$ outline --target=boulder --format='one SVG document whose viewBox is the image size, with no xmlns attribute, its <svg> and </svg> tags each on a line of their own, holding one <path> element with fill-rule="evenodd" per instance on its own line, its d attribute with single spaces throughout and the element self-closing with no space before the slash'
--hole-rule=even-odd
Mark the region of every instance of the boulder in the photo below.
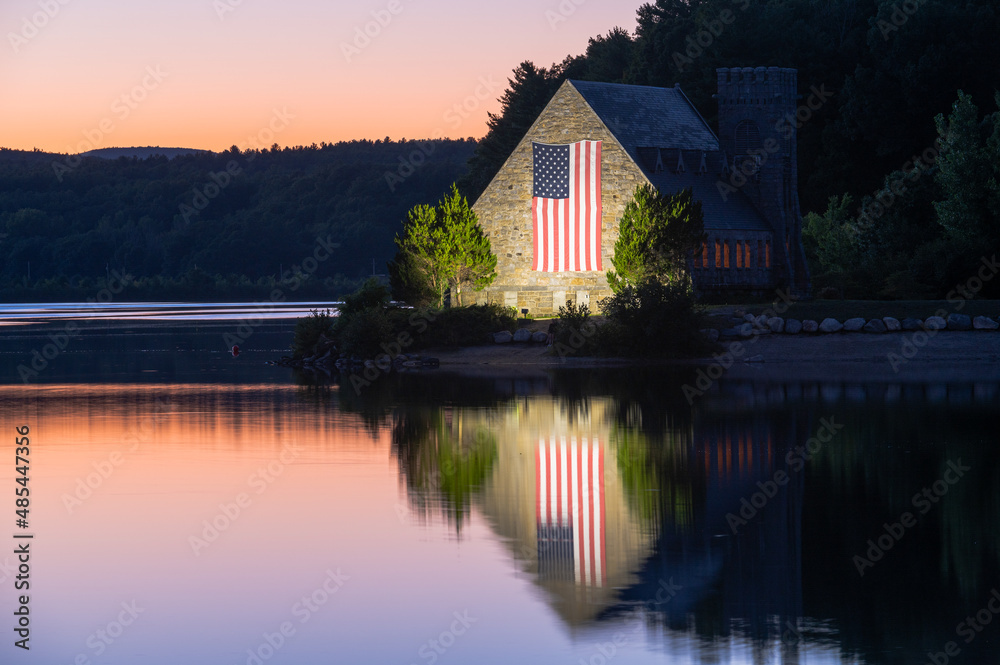
<svg viewBox="0 0 1000 665">
<path fill-rule="evenodd" d="M 844 331 L 849 332 L 857 332 L 862 330 L 866 323 L 865 319 L 858 317 L 848 319 L 844 322 L 843 327 Z"/>
<path fill-rule="evenodd" d="M 718 341 L 720 334 L 718 330 L 713 328 L 708 329 L 704 329 L 700 331 L 703 336 L 710 341 L 714 342 Z"/>
<path fill-rule="evenodd" d="M 745 323 L 737 328 L 739 335 L 744 338 L 748 338 L 753 336 L 754 332 L 754 326 L 749 323 Z"/>
<path fill-rule="evenodd" d="M 749 323 L 753 323 L 756 321 L 756 317 L 753 315 L 749 313 L 743 315 L 743 319 L 744 321 Z"/>
<path fill-rule="evenodd" d="M 839 332 L 844 329 L 844 325 L 835 319 L 831 318 L 825 318 L 819 325 L 819 331 L 825 333 L 832 333 Z"/>
<path fill-rule="evenodd" d="M 901 330 L 901 324 L 899 320 L 895 318 L 891 317 L 883 317 L 882 321 L 885 326 L 887 331 L 892 332 L 897 332 Z"/>
<path fill-rule="evenodd" d="M 797 334 L 803 331 L 803 323 L 796 319 L 786 319 L 784 326 L 784 332 L 787 334 Z"/>
<path fill-rule="evenodd" d="M 887 332 L 887 327 L 881 319 L 872 319 L 866 323 L 862 330 L 866 333 L 879 334 Z"/>
<path fill-rule="evenodd" d="M 936 316 L 931 316 L 925 320 L 923 326 L 925 330 L 944 330 L 947 326 L 947 322 L 942 317 Z"/>
<path fill-rule="evenodd" d="M 754 324 L 756 328 L 763 329 L 767 329 L 768 321 L 768 316 L 762 314 L 755 318 Z"/>
<path fill-rule="evenodd" d="M 785 321 L 780 317 L 772 317 L 767 320 L 767 325 L 769 330 L 774 333 L 780 333 L 784 332 L 785 325 Z"/>
<path fill-rule="evenodd" d="M 502 344 L 509 343 L 513 340 L 513 335 L 508 331 L 501 331 L 493 335 L 493 341 L 498 344 Z"/>
<path fill-rule="evenodd" d="M 548 334 L 543 331 L 538 331 L 533 333 L 531 341 L 537 343 L 546 343 L 548 340 Z"/>
<path fill-rule="evenodd" d="M 946 322 L 947 329 L 952 330 L 967 331 L 972 329 L 972 321 L 970 317 L 964 314 L 952 313 L 948 315 Z"/>
<path fill-rule="evenodd" d="M 914 318 L 904 318 L 901 323 L 902 330 L 907 331 L 915 331 L 920 330 L 923 326 L 922 320 Z"/>
<path fill-rule="evenodd" d="M 802 331 L 805 333 L 817 333 L 819 329 L 819 324 L 814 320 L 806 320 L 802 322 Z"/>
<path fill-rule="evenodd" d="M 977 316 L 973 321 L 973 328 L 977 330 L 996 330 L 1000 328 L 1000 324 L 989 317 Z"/>
<path fill-rule="evenodd" d="M 525 328 L 519 328 L 513 335 L 513 341 L 519 343 L 530 342 L 532 337 L 532 331 Z"/>
</svg>

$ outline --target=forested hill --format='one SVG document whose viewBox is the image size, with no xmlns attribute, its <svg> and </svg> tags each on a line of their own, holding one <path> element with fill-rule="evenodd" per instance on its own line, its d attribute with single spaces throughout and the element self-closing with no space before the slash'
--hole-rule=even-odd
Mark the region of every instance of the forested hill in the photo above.
<svg viewBox="0 0 1000 665">
<path fill-rule="evenodd" d="M 167 157 L 103 159 L 0 149 L 0 237 L 4 259 L 0 273 L 0 295 L 6 299 L 92 298 L 110 274 L 130 276 L 127 298 L 266 298 L 284 270 L 286 284 L 305 284 L 289 297 L 329 297 L 348 292 L 374 268 L 381 274 L 395 250 L 393 240 L 408 209 L 419 203 L 435 202 L 464 171 L 475 147 L 474 140 L 392 141 L 388 139 L 258 151 L 199 153 Z M 340 245 L 331 258 L 316 265 L 308 280 L 301 279 L 305 260 L 314 256 L 318 238 Z M 290 271 L 301 273 L 293 281 Z"/>
</svg>

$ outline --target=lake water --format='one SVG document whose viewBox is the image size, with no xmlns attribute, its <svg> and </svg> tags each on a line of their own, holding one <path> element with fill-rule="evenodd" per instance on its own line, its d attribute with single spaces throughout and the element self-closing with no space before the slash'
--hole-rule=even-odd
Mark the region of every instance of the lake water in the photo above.
<svg viewBox="0 0 1000 665">
<path fill-rule="evenodd" d="M 251 319 L 227 306 L 192 306 L 199 318 L 163 319 L 163 310 L 121 306 L 114 321 L 71 309 L 27 321 L 8 308 L 0 334 L 0 418 L 9 448 L 1 469 L 0 588 L 3 663 L 205 664 L 450 663 L 1000 663 L 1000 451 L 997 441 L 1000 384 L 843 383 L 722 380 L 689 405 L 680 388 L 695 379 L 691 370 L 660 368 L 434 371 L 386 377 L 358 393 L 348 382 L 324 382 L 264 363 L 286 352 L 293 322 L 287 317 Z M 18 608 L 16 535 L 30 534 L 30 652 L 15 648 L 14 613 Z M 15 527 L 15 426 L 30 426 L 30 528 Z M 243 341 L 238 359 L 228 352 L 232 335 Z M 68 320 L 80 329 L 62 340 Z M 32 369 L 34 350 L 48 363 Z"/>
</svg>

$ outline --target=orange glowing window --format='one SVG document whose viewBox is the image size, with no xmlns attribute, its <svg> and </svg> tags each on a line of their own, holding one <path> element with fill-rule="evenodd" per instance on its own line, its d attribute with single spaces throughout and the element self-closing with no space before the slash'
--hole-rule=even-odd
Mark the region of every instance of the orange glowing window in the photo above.
<svg viewBox="0 0 1000 665">
<path fill-rule="evenodd" d="M 770 268 L 771 266 L 771 246 L 769 240 L 765 244 L 765 267 Z"/>
<path fill-rule="evenodd" d="M 743 262 L 743 241 L 737 240 L 736 243 L 736 267 L 740 268 L 744 267 Z"/>
<path fill-rule="evenodd" d="M 744 242 L 745 257 L 744 260 L 744 267 L 749 268 L 751 267 L 751 254 L 750 249 L 749 242 Z"/>
<path fill-rule="evenodd" d="M 726 240 L 728 241 L 724 241 L 724 268 L 730 268 L 730 241 Z"/>
<path fill-rule="evenodd" d="M 708 243 L 704 241 L 702 251 L 702 260 L 701 267 L 709 267 L 708 250 Z"/>
<path fill-rule="evenodd" d="M 719 240 L 715 240 L 715 268 L 722 268 L 722 254 Z"/>
</svg>

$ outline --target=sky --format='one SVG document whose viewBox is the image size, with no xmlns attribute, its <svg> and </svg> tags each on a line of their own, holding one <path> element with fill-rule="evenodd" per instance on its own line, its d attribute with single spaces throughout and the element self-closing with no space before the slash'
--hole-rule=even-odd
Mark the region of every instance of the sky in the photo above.
<svg viewBox="0 0 1000 665">
<path fill-rule="evenodd" d="M 0 147 L 70 153 L 108 147 L 155 146 L 224 150 L 232 146 L 304 145 L 362 138 L 483 137 L 488 113 L 496 111 L 512 70 L 527 59 L 542 67 L 585 52 L 588 39 L 618 26 L 634 31 L 638 0 L 504 0 L 497 2 L 429 0 L 1 0 L 0 13 Z"/>
</svg>

